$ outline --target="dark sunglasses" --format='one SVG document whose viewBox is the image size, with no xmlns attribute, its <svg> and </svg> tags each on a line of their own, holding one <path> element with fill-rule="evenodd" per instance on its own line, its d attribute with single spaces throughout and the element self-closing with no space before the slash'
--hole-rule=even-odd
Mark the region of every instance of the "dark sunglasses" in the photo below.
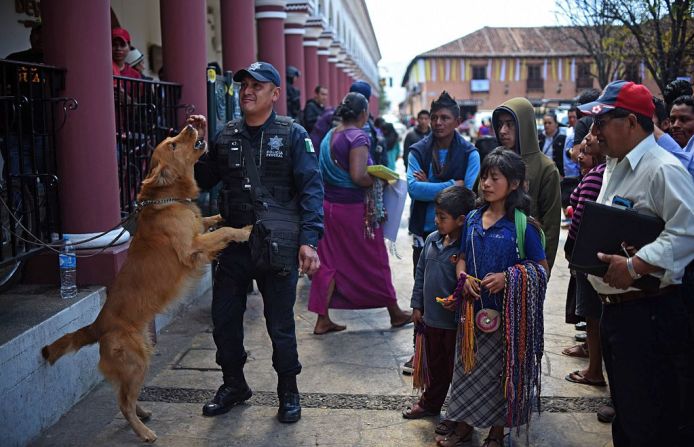
<svg viewBox="0 0 694 447">
<path fill-rule="evenodd" d="M 609 112 L 604 114 L 594 116 L 593 124 L 597 129 L 601 129 L 611 121 L 614 119 L 619 119 L 626 118 L 631 114 L 627 113 L 626 114 L 614 112 Z"/>
</svg>

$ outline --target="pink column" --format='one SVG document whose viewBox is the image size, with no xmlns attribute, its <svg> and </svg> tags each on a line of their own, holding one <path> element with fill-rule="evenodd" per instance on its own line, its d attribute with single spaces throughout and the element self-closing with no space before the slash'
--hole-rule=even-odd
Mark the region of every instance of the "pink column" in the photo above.
<svg viewBox="0 0 694 447">
<path fill-rule="evenodd" d="M 347 94 L 348 90 L 349 92 L 350 83 L 348 83 L 348 79 L 347 75 L 344 71 L 345 66 L 339 69 L 340 83 L 340 91 L 345 93 L 343 93 L 343 95 Z"/>
<path fill-rule="evenodd" d="M 165 80 L 182 84 L 182 90 L 181 103 L 193 105 L 196 113 L 203 114 L 207 113 L 206 80 L 207 52 L 205 37 L 206 33 L 206 5 L 205 0 L 160 0 L 163 62 Z M 180 126 L 185 120 L 185 112 L 182 108 L 178 114 L 178 122 Z"/>
<path fill-rule="evenodd" d="M 329 96 L 331 104 L 335 105 L 339 104 L 341 100 L 345 93 L 341 92 L 340 87 L 338 83 L 337 65 L 337 59 L 332 57 L 328 59 L 329 69 Z"/>
<path fill-rule="evenodd" d="M 282 80 L 279 99 L 275 105 L 275 111 L 281 115 L 286 115 L 286 61 L 284 41 L 284 22 L 287 16 L 285 10 L 286 0 L 256 0 L 255 15 L 257 22 L 258 54 L 258 59 L 272 64 L 278 71 Z"/>
<path fill-rule="evenodd" d="M 247 67 L 256 60 L 255 21 L 255 4 L 254 0 L 220 0 L 220 6 L 223 52 L 223 64 L 225 70 L 238 71 L 239 69 Z"/>
<path fill-rule="evenodd" d="M 372 93 L 371 97 L 369 101 L 369 109 L 371 114 L 374 118 L 379 116 L 379 98 L 372 85 Z"/>
<path fill-rule="evenodd" d="M 304 50 L 305 25 L 308 15 L 308 11 L 294 11 L 287 14 L 287 19 L 284 24 L 286 61 L 287 65 L 291 65 L 297 68 L 301 74 L 299 77 L 294 79 L 294 86 L 300 90 L 301 96 L 300 104 L 303 106 L 307 98 L 306 86 L 305 84 L 306 76 Z"/>
<path fill-rule="evenodd" d="M 306 29 L 306 33 L 304 36 L 303 48 L 304 52 L 304 85 L 306 89 L 305 99 L 312 98 L 314 95 L 314 89 L 320 82 L 319 75 L 318 46 L 318 37 L 323 29 L 319 26 L 308 26 Z M 305 100 L 302 104 L 302 108 L 305 104 Z"/>
<path fill-rule="evenodd" d="M 72 234 L 99 233 L 110 229 L 120 221 L 120 209 L 117 178 L 115 113 L 111 56 L 110 11 L 108 2 L 73 0 L 45 0 L 41 3 L 43 22 L 43 40 L 46 64 L 66 68 L 65 83 L 60 95 L 75 98 L 79 104 L 77 110 L 70 112 L 64 127 L 56 134 L 56 142 L 62 224 L 63 232 Z M 126 257 L 128 244 L 106 250 L 98 256 L 80 259 L 78 263 L 78 284 L 110 284 Z M 57 279 L 57 262 L 54 253 L 33 257 L 26 270 L 25 281 L 52 282 Z M 79 30 L 79 32 L 66 32 L 66 30 Z"/>
<path fill-rule="evenodd" d="M 329 45 L 330 47 L 331 37 L 321 36 L 319 40 L 319 45 L 317 53 L 318 57 L 319 83 L 322 86 L 326 87 L 328 90 L 328 94 L 327 105 L 334 106 L 332 99 L 330 87 L 330 65 L 328 61 L 330 54 Z"/>
</svg>

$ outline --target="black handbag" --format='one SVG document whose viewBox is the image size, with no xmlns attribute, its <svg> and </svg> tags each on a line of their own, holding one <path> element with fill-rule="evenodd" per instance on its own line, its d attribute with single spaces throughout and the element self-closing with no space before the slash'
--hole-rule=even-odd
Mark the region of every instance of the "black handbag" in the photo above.
<svg viewBox="0 0 694 447">
<path fill-rule="evenodd" d="M 247 173 L 251 186 L 251 195 L 255 216 L 255 222 L 249 238 L 249 244 L 252 262 L 256 271 L 287 274 L 293 269 L 298 269 L 299 240 L 301 224 L 297 197 L 286 203 L 278 202 L 261 182 L 251 149 L 248 144 L 242 144 Z"/>
</svg>

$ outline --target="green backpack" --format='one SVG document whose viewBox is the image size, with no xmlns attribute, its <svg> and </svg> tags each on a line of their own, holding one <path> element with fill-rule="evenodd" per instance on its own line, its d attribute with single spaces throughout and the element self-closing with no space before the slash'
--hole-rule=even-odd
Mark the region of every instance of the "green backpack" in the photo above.
<svg viewBox="0 0 694 447">
<path fill-rule="evenodd" d="M 527 227 L 527 216 L 524 212 L 517 208 L 515 208 L 514 218 L 516 230 L 516 239 L 519 255 L 521 259 L 526 259 L 525 246 L 525 235 Z M 544 251 L 546 247 L 545 233 L 540 228 L 540 232 L 541 244 Z M 470 215 L 471 218 L 477 211 L 475 208 Z"/>
</svg>

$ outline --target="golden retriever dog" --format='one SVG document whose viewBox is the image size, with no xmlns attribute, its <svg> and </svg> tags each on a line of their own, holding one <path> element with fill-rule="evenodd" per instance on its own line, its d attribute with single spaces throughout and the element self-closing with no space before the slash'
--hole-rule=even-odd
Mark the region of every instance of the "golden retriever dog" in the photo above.
<svg viewBox="0 0 694 447">
<path fill-rule="evenodd" d="M 251 228 L 238 229 L 223 227 L 212 232 L 205 231 L 222 220 L 220 216 L 201 218 L 200 211 L 193 200 L 198 196 L 199 190 L 194 178 L 194 164 L 206 150 L 205 142 L 197 142 L 198 133 L 192 126 L 186 126 L 177 136 L 166 139 L 158 145 L 153 154 L 150 171 L 142 186 L 138 199 L 141 204 L 135 235 L 129 248 L 127 259 L 108 291 L 104 306 L 93 323 L 63 337 L 42 349 L 42 355 L 51 365 L 65 354 L 97 342 L 100 346 L 100 370 L 115 388 L 119 408 L 136 433 L 145 442 L 155 442 L 156 434 L 142 423 L 152 414 L 137 405 L 137 399 L 144 382 L 152 349 L 147 329 L 155 314 L 162 312 L 170 302 L 176 298 L 190 279 L 200 275 L 203 266 L 212 261 L 228 243 L 247 241 Z"/>
</svg>

